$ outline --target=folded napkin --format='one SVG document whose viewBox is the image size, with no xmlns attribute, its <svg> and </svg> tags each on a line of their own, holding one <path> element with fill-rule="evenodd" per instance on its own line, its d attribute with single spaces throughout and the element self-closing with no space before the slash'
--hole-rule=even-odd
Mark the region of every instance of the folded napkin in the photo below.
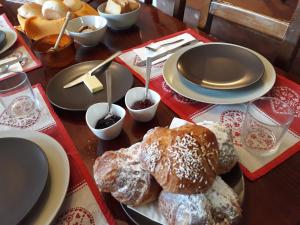
<svg viewBox="0 0 300 225">
<path fill-rule="evenodd" d="M 34 86 L 33 89 L 34 94 L 36 98 L 39 103 L 39 109 L 33 109 L 32 113 L 30 113 L 27 117 L 23 117 L 19 118 L 13 117 L 9 114 L 9 108 L 5 109 L 0 103 L 0 130 L 24 129 L 34 130 L 38 131 L 48 129 L 52 127 L 56 124 L 42 96 L 41 97 L 40 89 L 39 91 L 38 86 Z M 21 97 L 17 94 L 16 94 L 11 97 L 11 102 L 13 102 L 17 100 L 17 99 Z"/>
<path fill-rule="evenodd" d="M 13 30 L 17 33 L 18 37 L 16 43 L 8 50 L 4 53 L 2 54 L 5 54 L 5 57 L 12 57 L 14 56 L 20 58 L 24 58 L 24 59 L 21 66 L 22 66 L 22 71 L 27 72 L 37 68 L 41 66 L 41 62 L 34 54 L 23 38 L 21 36 L 14 28 L 12 24 L 10 22 L 5 14 L 1 14 L 3 15 L 0 15 L 0 27 L 4 27 L 9 28 Z M 9 75 L 13 73 L 9 73 L 1 74 L 0 72 L 0 79 L 8 75 Z M 17 70 L 17 71 L 21 69 L 13 68 L 9 70 L 15 71 L 15 69 Z"/>
<path fill-rule="evenodd" d="M 177 50 L 177 49 L 194 41 L 196 41 L 195 37 L 188 33 L 183 33 L 183 34 L 170 38 L 160 41 L 149 44 L 147 46 L 156 48 L 157 47 L 164 44 L 169 43 L 176 41 L 178 41 L 178 42 L 167 45 L 165 45 L 159 48 L 155 51 L 149 50 L 148 48 L 144 47 L 134 49 L 133 51 L 139 58 L 139 60 L 135 63 L 140 66 L 145 65 L 146 60 L 149 56 L 150 57 L 154 60 L 159 58 L 171 52 L 173 52 Z"/>
<path fill-rule="evenodd" d="M 186 98 L 176 93 L 167 85 L 162 76 L 163 70 L 164 62 L 152 66 L 150 88 L 159 93 L 163 102 L 183 119 L 192 122 L 199 122 L 205 120 L 209 120 L 220 123 L 231 128 L 235 143 L 239 153 L 241 167 L 244 173 L 250 180 L 254 180 L 264 175 L 283 162 L 288 158 L 300 150 L 300 126 L 296 125 L 300 123 L 300 86 L 294 82 L 287 79 L 281 75 L 277 75 L 275 85 L 267 95 L 276 97 L 290 104 L 296 115 L 294 120 L 289 130 L 284 138 L 282 145 L 277 153 L 263 158 L 254 156 L 241 148 L 239 137 L 240 134 L 239 127 L 241 123 L 244 111 L 244 105 L 213 105 L 194 101 Z M 146 45 L 142 45 L 125 51 L 117 60 L 129 68 L 138 79 L 145 83 L 145 67 L 140 67 L 135 64 L 139 57 L 135 54 L 135 49 L 140 49 Z M 184 33 L 188 33 L 200 41 L 207 42 L 211 41 L 190 29 L 174 34 L 171 37 L 182 35 Z M 161 39 L 169 39 L 170 35 Z"/>
</svg>

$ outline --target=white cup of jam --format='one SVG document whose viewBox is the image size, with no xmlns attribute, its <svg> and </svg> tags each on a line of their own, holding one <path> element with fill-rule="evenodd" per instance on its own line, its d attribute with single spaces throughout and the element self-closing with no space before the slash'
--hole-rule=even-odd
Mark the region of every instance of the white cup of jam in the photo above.
<svg viewBox="0 0 300 225">
<path fill-rule="evenodd" d="M 152 120 L 156 113 L 160 100 L 160 95 L 156 92 L 150 89 L 149 90 L 147 99 L 145 99 L 145 87 L 136 87 L 127 91 L 126 95 L 125 96 L 125 103 L 128 110 L 131 116 L 132 116 L 134 120 L 142 122 L 147 122 L 151 120 Z"/>
<path fill-rule="evenodd" d="M 98 103 L 91 105 L 88 109 L 86 113 L 86 121 L 88 126 L 93 133 L 98 137 L 103 140 L 111 140 L 117 137 L 121 132 L 126 112 L 122 107 L 115 104 L 112 104 L 112 108 L 111 109 L 113 117 L 106 117 L 108 108 L 108 103 L 104 102 L 101 103 Z"/>
</svg>

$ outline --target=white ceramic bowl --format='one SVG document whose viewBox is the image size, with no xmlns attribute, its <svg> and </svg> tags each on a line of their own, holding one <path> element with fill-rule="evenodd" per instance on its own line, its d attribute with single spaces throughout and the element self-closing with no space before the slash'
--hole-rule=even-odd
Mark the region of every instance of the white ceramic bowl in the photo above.
<svg viewBox="0 0 300 225">
<path fill-rule="evenodd" d="M 148 97 L 154 104 L 151 106 L 147 108 L 139 110 L 135 110 L 131 108 L 132 106 L 135 102 L 143 99 L 145 94 L 145 87 L 136 87 L 127 91 L 126 95 L 125 96 L 125 103 L 128 110 L 133 119 L 137 121 L 144 122 L 150 121 L 155 116 L 160 100 L 160 95 L 156 92 L 150 89 L 149 90 Z"/>
<path fill-rule="evenodd" d="M 78 17 L 71 20 L 69 22 L 66 28 L 67 33 L 73 38 L 74 38 L 76 42 L 84 46 L 90 47 L 95 46 L 101 42 L 105 33 L 107 26 L 107 21 L 105 18 L 98 16 L 81 16 L 83 17 Z M 93 26 L 97 29 L 94 31 L 83 33 L 85 32 L 78 32 L 78 30 L 81 26 L 85 26 L 85 25 L 89 26 Z"/>
<path fill-rule="evenodd" d="M 97 10 L 98 10 L 99 15 L 107 19 L 107 26 L 112 29 L 115 30 L 122 30 L 130 28 L 133 24 L 135 24 L 138 18 L 139 12 L 141 7 L 140 3 L 139 6 L 136 10 L 126 13 L 119 14 L 117 15 L 105 13 L 106 2 L 98 6 Z"/>
<path fill-rule="evenodd" d="M 117 137 L 120 133 L 122 129 L 123 124 L 126 113 L 125 109 L 117 105 L 113 104 L 112 105 L 112 113 L 122 118 L 117 122 L 111 126 L 103 129 L 95 129 L 95 126 L 98 120 L 102 118 L 106 115 L 108 107 L 108 103 L 104 102 L 101 103 L 98 103 L 91 105 L 88 109 L 86 113 L 86 121 L 88 126 L 95 135 L 101 139 L 106 140 L 111 140 Z"/>
</svg>

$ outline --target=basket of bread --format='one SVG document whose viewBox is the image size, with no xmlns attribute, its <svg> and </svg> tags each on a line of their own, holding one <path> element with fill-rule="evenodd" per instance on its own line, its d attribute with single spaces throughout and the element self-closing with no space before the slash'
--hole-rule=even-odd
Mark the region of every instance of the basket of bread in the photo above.
<svg viewBox="0 0 300 225">
<path fill-rule="evenodd" d="M 41 39 L 43 37 L 54 34 L 59 34 L 60 30 L 63 25 L 65 17 L 68 11 L 72 11 L 73 17 L 78 17 L 88 15 L 98 15 L 97 11 L 86 3 L 79 0 L 36 0 L 36 3 L 25 3 L 18 9 L 18 13 L 17 17 L 20 25 L 16 28 L 25 33 L 30 39 L 35 40 Z"/>
<path fill-rule="evenodd" d="M 127 29 L 136 23 L 139 14 L 140 8 L 141 7 L 139 2 L 135 0 L 108 0 L 108 1 L 99 5 L 98 9 L 99 15 L 106 18 L 108 23 L 108 27 L 115 30 L 122 30 Z"/>
<path fill-rule="evenodd" d="M 198 225 L 234 224 L 238 223 L 241 217 L 240 199 L 231 187 L 222 180 L 221 175 L 229 172 L 237 164 L 237 156 L 228 130 L 217 123 L 203 123 L 202 125 L 188 124 L 172 129 L 164 127 L 157 127 L 147 132 L 142 141 L 131 146 L 117 151 L 107 151 L 101 156 L 96 159 L 94 166 L 94 178 L 100 192 L 110 192 L 115 199 L 124 204 L 135 207 L 143 206 L 144 208 L 152 204 L 165 219 L 164 224 L 175 225 Z"/>
</svg>

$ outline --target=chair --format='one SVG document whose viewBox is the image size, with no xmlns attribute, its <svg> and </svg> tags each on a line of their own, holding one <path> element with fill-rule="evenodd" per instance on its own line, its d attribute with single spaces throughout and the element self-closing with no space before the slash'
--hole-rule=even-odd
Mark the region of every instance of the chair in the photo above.
<svg viewBox="0 0 300 225">
<path fill-rule="evenodd" d="M 168 2 L 163 2 L 158 8 L 165 12 L 182 21 L 183 21 L 184 14 L 186 2 L 186 0 L 175 0 L 171 2 L 173 3 L 171 4 L 166 3 Z M 144 3 L 147 4 L 153 4 L 153 0 L 145 0 Z M 161 3 L 160 0 L 157 0 L 158 4 Z"/>
<path fill-rule="evenodd" d="M 200 18 L 198 27 L 206 32 L 211 34 L 223 41 L 239 44 L 253 49 L 261 53 L 270 59 L 277 66 L 288 71 L 297 53 L 299 47 L 300 25 L 300 0 L 294 1 L 294 7 L 289 4 L 287 0 L 250 0 L 246 1 L 232 0 L 200 0 L 204 2 L 200 12 Z M 246 8 L 245 4 L 255 4 L 255 1 L 263 13 L 260 13 L 253 8 Z M 277 12 L 281 12 L 281 19 L 279 15 Z"/>
</svg>

